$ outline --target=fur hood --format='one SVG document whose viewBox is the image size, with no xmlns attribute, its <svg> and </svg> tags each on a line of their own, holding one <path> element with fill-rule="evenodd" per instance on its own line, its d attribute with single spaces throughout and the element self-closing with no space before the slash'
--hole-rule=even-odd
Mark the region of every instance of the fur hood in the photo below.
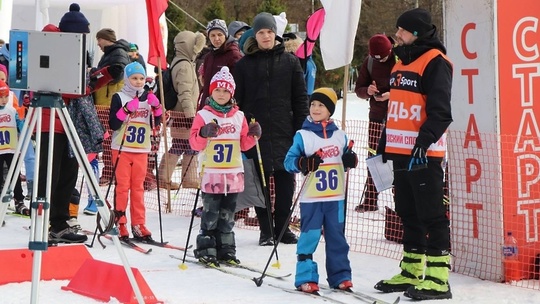
<svg viewBox="0 0 540 304">
<path fill-rule="evenodd" d="M 176 57 L 186 58 L 191 61 L 195 60 L 198 53 L 200 53 L 206 44 L 206 40 L 205 35 L 199 32 L 195 33 L 190 31 L 180 31 L 176 36 L 174 40 L 175 53 Z"/>
<path fill-rule="evenodd" d="M 283 36 L 285 49 L 286 52 L 295 53 L 298 48 L 302 45 L 303 41 L 299 36 L 293 35 L 295 37 L 287 37 L 287 34 L 284 34 L 284 38 Z"/>
</svg>

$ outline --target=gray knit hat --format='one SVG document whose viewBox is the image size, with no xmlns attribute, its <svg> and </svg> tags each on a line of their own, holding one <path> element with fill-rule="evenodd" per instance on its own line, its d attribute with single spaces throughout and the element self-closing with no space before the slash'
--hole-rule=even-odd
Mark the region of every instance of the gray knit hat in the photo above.
<svg viewBox="0 0 540 304">
<path fill-rule="evenodd" d="M 252 29 L 253 27 L 253 33 L 255 34 L 262 29 L 269 29 L 275 33 L 277 34 L 277 27 L 276 22 L 272 14 L 266 12 L 262 12 L 257 15 L 254 19 Z"/>
<path fill-rule="evenodd" d="M 225 21 L 221 19 L 214 19 L 208 23 L 206 30 L 207 30 L 207 35 L 209 35 L 210 31 L 216 29 L 220 30 L 224 33 L 226 37 L 228 37 L 228 33 L 227 26 Z"/>
</svg>

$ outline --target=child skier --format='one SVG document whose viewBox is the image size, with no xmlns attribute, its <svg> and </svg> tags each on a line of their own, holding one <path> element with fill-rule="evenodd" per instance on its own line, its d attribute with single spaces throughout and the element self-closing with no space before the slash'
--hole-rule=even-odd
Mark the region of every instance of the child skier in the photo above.
<svg viewBox="0 0 540 304">
<path fill-rule="evenodd" d="M 297 245 L 297 261 L 295 281 L 295 285 L 298 290 L 309 293 L 315 293 L 319 290 L 317 264 L 313 259 L 313 254 L 317 247 L 324 227 L 327 280 L 331 288 L 348 290 L 352 287 L 350 263 L 348 257 L 349 246 L 344 236 L 344 207 L 345 171 L 350 168 L 355 168 L 357 164 L 357 156 L 352 150 L 347 148 L 348 139 L 344 131 L 339 129 L 329 117 L 334 113 L 337 96 L 334 90 L 330 88 L 319 88 L 313 92 L 310 98 L 310 114 L 303 123 L 302 129 L 298 131 L 294 137 L 293 144 L 286 155 L 284 163 L 287 171 L 293 173 L 301 172 L 305 175 L 311 172 L 304 191 L 300 195 L 301 232 Z"/>
<path fill-rule="evenodd" d="M 24 122 L 20 119 L 16 109 L 8 104 L 10 94 L 12 94 L 8 86 L 5 82 L 0 80 L 0 130 L 3 132 L 0 132 L 0 168 L 3 168 L 4 161 L 8 167 L 11 165 L 18 142 L 18 134 L 22 129 Z M 18 175 L 14 190 L 15 212 L 26 216 L 30 216 L 30 210 L 24 205 L 24 196 L 21 184 L 20 174 Z M 4 179 L 3 174 L 0 174 L 0 185 L 4 183 Z"/>
<path fill-rule="evenodd" d="M 236 249 L 233 229 L 234 225 L 234 214 L 238 193 L 244 191 L 244 178 L 241 152 L 252 148 L 256 142 L 254 137 L 261 138 L 261 126 L 256 122 L 248 124 L 243 112 L 239 110 L 232 98 L 236 86 L 233 77 L 230 73 L 228 67 L 224 66 L 212 78 L 208 89 L 211 95 L 203 109 L 199 111 L 194 119 L 189 140 L 192 150 L 203 151 L 199 156 L 199 170 L 202 175 L 200 187 L 202 192 L 203 208 L 201 219 L 201 230 L 197 238 L 195 254 L 201 263 L 210 265 L 219 266 L 219 261 L 232 264 L 241 263 L 236 257 Z"/>
<path fill-rule="evenodd" d="M 154 94 L 144 92 L 144 87 L 146 76 L 143 66 L 137 62 L 133 62 L 125 66 L 124 75 L 124 85 L 121 91 L 114 94 L 112 98 L 109 117 L 109 126 L 113 131 L 111 147 L 113 164 L 117 164 L 115 170 L 116 185 L 115 190 L 115 214 L 117 215 L 120 238 L 129 238 L 129 233 L 127 227 L 126 211 L 129 198 L 130 206 L 131 228 L 134 238 L 144 241 L 152 241 L 151 232 L 145 227 L 144 183 L 148 154 L 151 150 L 151 143 L 150 139 L 152 124 L 158 125 L 161 120 L 162 110 L 160 102 Z M 154 116 L 154 122 L 150 121 Z"/>
</svg>

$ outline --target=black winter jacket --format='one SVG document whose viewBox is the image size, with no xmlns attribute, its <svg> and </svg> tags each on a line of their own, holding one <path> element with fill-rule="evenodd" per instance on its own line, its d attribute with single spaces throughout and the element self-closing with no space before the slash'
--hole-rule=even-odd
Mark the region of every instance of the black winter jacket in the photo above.
<svg viewBox="0 0 540 304">
<path fill-rule="evenodd" d="M 116 64 L 120 65 L 124 67 L 131 62 L 131 60 L 127 52 L 130 52 L 129 44 L 126 40 L 120 39 L 113 44 L 104 48 L 104 53 L 98 64 L 97 68 L 98 70 L 109 65 Z M 123 79 L 123 73 L 121 73 L 118 78 L 113 80 L 113 83 L 117 83 Z"/>
<path fill-rule="evenodd" d="M 270 50 L 260 50 L 254 37 L 249 37 L 244 46 L 245 56 L 236 63 L 234 74 L 236 85 L 235 97 L 239 107 L 245 114 L 249 121 L 252 116 L 258 121 L 262 128 L 262 135 L 259 141 L 265 172 L 269 172 L 285 170 L 283 162 L 286 154 L 292 143 L 296 131 L 301 128 L 303 122 L 309 114 L 308 99 L 303 71 L 298 58 L 293 54 L 284 52 L 284 47 L 280 38 L 276 37 L 278 44 Z M 252 149 L 245 154 L 250 158 L 256 158 L 255 150 Z"/>
</svg>

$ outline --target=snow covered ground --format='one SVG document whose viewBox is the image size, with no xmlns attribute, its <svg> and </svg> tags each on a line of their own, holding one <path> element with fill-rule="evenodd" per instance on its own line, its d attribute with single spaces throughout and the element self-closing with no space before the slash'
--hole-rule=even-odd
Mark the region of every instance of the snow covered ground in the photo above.
<svg viewBox="0 0 540 304">
<path fill-rule="evenodd" d="M 270 284 L 293 288 L 296 257 L 294 245 L 280 245 L 278 249 L 280 269 L 269 267 L 269 272 L 280 274 L 294 274 L 283 280 L 265 277 L 262 286 L 257 287 L 253 281 L 226 274 L 194 264 L 186 263 L 187 269 L 183 270 L 179 269 L 180 261 L 169 258 L 170 253 L 182 257 L 182 251 L 140 245 L 152 249 L 151 254 L 145 255 L 128 248 L 123 248 L 131 267 L 139 269 L 155 296 L 165 303 L 236 303 L 240 302 L 259 303 L 323 303 L 323 300 L 299 294 L 291 294 L 268 285 Z M 454 297 L 452 300 L 423 302 L 428 303 L 538 303 L 539 291 L 486 281 L 453 273 L 451 273 L 450 280 Z M 398 261 L 372 255 L 351 252 L 349 256 L 353 272 L 354 290 L 391 302 L 400 294 L 381 294 L 372 288 L 376 282 L 390 277 L 398 272 Z M 258 232 L 252 230 L 236 229 L 237 255 L 243 264 L 260 268 L 264 268 L 272 251 L 272 247 L 261 247 L 257 245 Z M 101 303 L 98 301 L 60 288 L 70 282 L 66 280 L 41 281 L 37 285 L 39 293 L 39 303 Z M 6 215 L 6 226 L 0 229 L 0 250 L 28 248 L 29 232 L 22 227 L 29 225 L 29 219 Z M 163 213 L 163 239 L 181 247 L 185 245 L 190 218 Z M 0 303 L 16 304 L 30 302 L 31 282 L 5 284 L 0 286 Z M 102 240 L 108 246 L 104 249 L 97 243 L 88 250 L 94 259 L 121 265 L 120 255 L 111 241 Z M 347 107 L 347 119 L 367 119 L 367 102 L 350 95 Z M 159 219 L 157 212 L 149 211 L 147 215 L 147 222 L 156 240 L 160 240 Z M 325 284 L 324 253 L 324 243 L 321 243 L 314 259 L 319 263 L 320 284 Z M 84 229 L 93 230 L 95 226 L 95 217 L 83 215 L 81 209 L 79 220 Z M 346 303 L 359 303 L 357 299 L 347 295 L 331 294 L 330 296 Z M 190 241 L 193 245 L 200 221 L 196 218 Z M 237 269 L 232 270 L 252 277 L 258 277 L 258 274 Z M 113 284 L 115 277 L 104 277 L 99 279 Z M 341 113 L 341 105 L 337 104 L 336 115 L 338 119 Z M 7 269 L 0 269 L 0 277 L 6 274 Z M 408 298 L 402 297 L 401 303 L 410 302 Z M 116 299 L 112 299 L 107 303 L 119 303 Z M 273 258 L 271 264 L 277 261 Z"/>
</svg>

